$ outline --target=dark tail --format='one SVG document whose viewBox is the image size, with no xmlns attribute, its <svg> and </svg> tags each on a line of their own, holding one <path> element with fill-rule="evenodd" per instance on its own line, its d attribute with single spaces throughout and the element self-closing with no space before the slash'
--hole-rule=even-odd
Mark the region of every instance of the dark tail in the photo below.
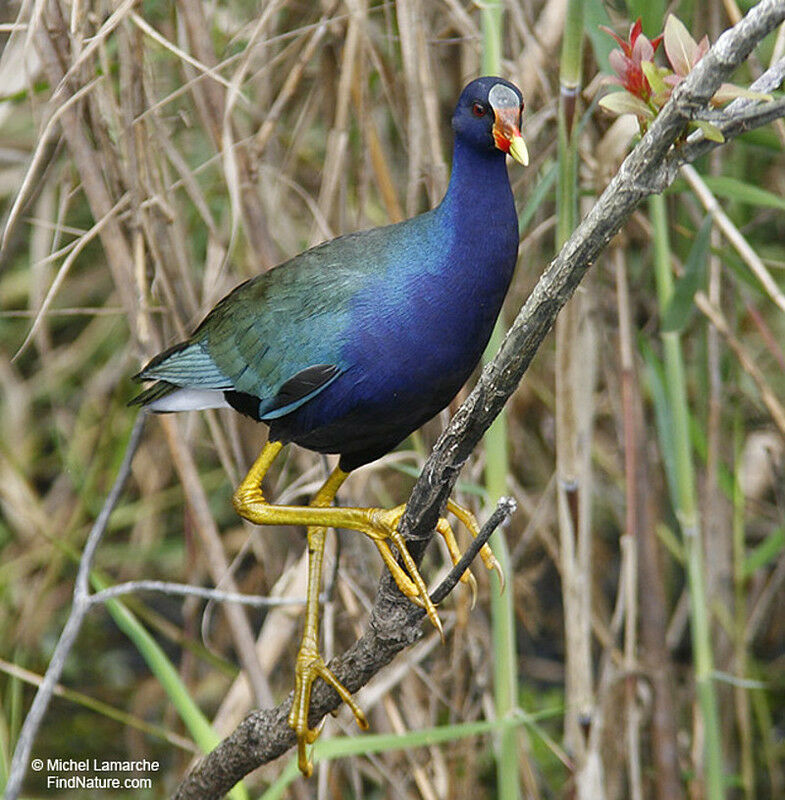
<svg viewBox="0 0 785 800">
<path fill-rule="evenodd" d="M 181 387 L 165 381 L 158 381 L 150 387 L 141 392 L 128 402 L 128 406 L 139 405 L 146 405 L 154 401 L 170 394 Z"/>
</svg>

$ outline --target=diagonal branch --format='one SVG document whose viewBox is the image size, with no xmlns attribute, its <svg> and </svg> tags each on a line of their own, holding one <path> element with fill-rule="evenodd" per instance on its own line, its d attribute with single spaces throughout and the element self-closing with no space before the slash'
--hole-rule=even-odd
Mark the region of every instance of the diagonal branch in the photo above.
<svg viewBox="0 0 785 800">
<path fill-rule="evenodd" d="M 681 164 L 691 161 L 701 153 L 700 147 L 691 143 L 676 150 L 670 150 L 690 120 L 703 114 L 712 95 L 769 32 L 785 19 L 784 0 L 762 0 L 734 27 L 726 31 L 678 88 L 582 223 L 544 272 L 509 331 L 496 357 L 483 371 L 477 385 L 440 438 L 413 491 L 402 524 L 415 560 L 421 557 L 439 513 L 444 506 L 463 464 L 516 388 L 561 309 L 598 256 L 644 198 L 662 191 L 672 182 Z M 179 800 L 218 798 L 251 770 L 278 757 L 294 744 L 296 738 L 286 722 L 291 696 L 275 709 L 252 712 L 216 749 L 199 761 L 186 777 L 174 796 Z M 366 633 L 344 654 L 331 662 L 330 668 L 350 692 L 355 692 L 399 652 L 420 637 L 421 611 L 400 595 L 387 576 L 381 582 Z M 744 106 L 738 113 L 744 117 L 743 125 L 734 125 L 732 115 L 722 127 L 728 140 L 745 130 L 770 121 L 769 112 L 774 111 L 774 118 L 785 116 L 785 107 L 781 102 L 753 107 Z M 320 681 L 313 688 L 309 725 L 316 725 L 323 716 L 341 704 L 337 694 Z"/>
</svg>

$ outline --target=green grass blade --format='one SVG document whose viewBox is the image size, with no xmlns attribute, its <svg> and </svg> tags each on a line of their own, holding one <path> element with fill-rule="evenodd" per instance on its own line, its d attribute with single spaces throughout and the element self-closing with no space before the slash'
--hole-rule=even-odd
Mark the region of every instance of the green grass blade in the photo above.
<svg viewBox="0 0 785 800">
<path fill-rule="evenodd" d="M 558 165 L 555 161 L 551 163 L 546 163 L 543 168 L 542 178 L 536 184 L 519 217 L 519 230 L 521 234 L 525 232 L 543 202 L 549 197 L 558 176 Z"/>
<path fill-rule="evenodd" d="M 110 599 L 104 604 L 117 625 L 134 644 L 161 685 L 196 743 L 205 752 L 209 752 L 220 742 L 220 738 L 215 732 L 208 721 L 192 698 L 173 665 L 159 645 L 122 602 L 115 599 Z M 248 794 L 242 784 L 237 784 L 228 795 L 235 800 L 247 800 Z M 107 583 L 92 575 L 92 582 L 96 590 L 107 588 Z"/>
<path fill-rule="evenodd" d="M 764 567 L 778 558 L 785 548 L 785 527 L 781 527 L 769 534 L 764 541 L 747 554 L 743 564 L 742 575 L 744 579 L 751 577 L 756 571 Z"/>
<path fill-rule="evenodd" d="M 561 707 L 545 710 L 531 715 L 523 713 L 519 710 L 503 719 L 461 723 L 411 731 L 404 734 L 365 734 L 361 736 L 349 736 L 324 740 L 317 740 L 312 751 L 313 764 L 342 758 L 414 748 L 429 747 L 469 737 L 485 736 L 499 732 L 515 731 L 524 726 L 535 733 L 539 733 L 538 721 L 563 714 Z M 300 775 L 296 759 L 293 758 L 276 781 L 265 791 L 259 800 L 277 800 L 282 797 L 286 789 Z"/>
<path fill-rule="evenodd" d="M 703 181 L 711 190 L 714 195 L 745 204 L 763 208 L 770 208 L 780 210 L 785 210 L 785 198 L 758 186 L 750 184 L 735 178 L 727 176 L 702 176 Z"/>
<path fill-rule="evenodd" d="M 707 800 L 721 800 L 725 798 L 721 733 L 714 681 L 714 659 L 712 649 L 708 601 L 706 594 L 701 527 L 697 503 L 696 486 L 690 432 L 686 379 L 680 336 L 675 332 L 662 332 L 666 397 L 673 433 L 669 443 L 673 448 L 673 455 L 665 462 L 675 471 L 670 484 L 675 494 L 674 505 L 684 544 L 691 616 L 691 629 L 696 693 L 705 731 L 703 775 Z M 658 299 L 661 311 L 672 301 L 674 289 L 671 268 L 671 256 L 665 200 L 660 194 L 648 200 L 653 229 L 654 260 Z"/>
<path fill-rule="evenodd" d="M 674 286 L 672 295 L 663 312 L 661 327 L 662 332 L 680 332 L 685 328 L 694 304 L 694 296 L 704 281 L 708 254 L 710 249 L 710 239 L 713 222 L 711 216 L 707 214 L 696 236 L 684 266 L 684 273 Z"/>
<path fill-rule="evenodd" d="M 498 720 L 505 718 L 517 705 L 518 674 L 513 593 L 511 587 L 502 594 L 494 576 L 491 600 L 495 710 Z M 507 493 L 508 455 L 506 411 L 502 411 L 484 436 L 486 458 L 485 476 L 490 505 Z M 500 731 L 496 755 L 497 795 L 504 800 L 517 800 L 520 796 L 519 771 L 520 744 L 518 731 L 512 727 Z M 482 5 L 482 69 L 485 74 L 500 74 L 501 68 L 503 7 L 499 0 L 490 0 Z M 496 530 L 489 542 L 505 575 L 511 576 L 511 565 L 505 539 L 502 530 Z M 503 338 L 504 322 L 500 316 L 486 351 L 486 358 L 490 358 L 498 349 Z"/>
</svg>

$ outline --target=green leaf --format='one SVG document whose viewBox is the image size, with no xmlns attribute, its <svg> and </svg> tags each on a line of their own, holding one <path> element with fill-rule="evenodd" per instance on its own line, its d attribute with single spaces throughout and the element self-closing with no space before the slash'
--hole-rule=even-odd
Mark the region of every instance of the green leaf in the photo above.
<svg viewBox="0 0 785 800">
<path fill-rule="evenodd" d="M 693 124 L 703 132 L 705 138 L 709 140 L 721 143 L 725 141 L 724 135 L 722 134 L 721 130 L 711 123 L 704 120 L 693 120 Z"/>
<path fill-rule="evenodd" d="M 660 32 L 663 18 L 665 17 L 667 3 L 663 0 L 629 0 L 627 16 L 629 20 L 634 20 L 640 17 L 644 34 L 651 39 L 657 36 Z"/>
<path fill-rule="evenodd" d="M 752 550 L 744 560 L 742 573 L 744 578 L 748 578 L 761 568 L 775 560 L 785 548 L 785 528 L 779 528 L 774 531 L 759 545 Z"/>
<path fill-rule="evenodd" d="M 666 75 L 673 74 L 670 69 L 660 68 L 651 61 L 641 61 L 641 68 L 652 90 L 655 95 L 665 95 L 669 93 L 669 88 L 663 79 Z"/>
<path fill-rule="evenodd" d="M 684 274 L 675 284 L 672 295 L 664 311 L 661 328 L 663 332 L 679 332 L 685 327 L 694 304 L 694 296 L 702 282 L 710 243 L 710 237 L 712 226 L 712 217 L 707 214 L 696 236 L 684 267 Z"/>
<path fill-rule="evenodd" d="M 728 83 L 723 83 L 711 99 L 712 104 L 722 104 L 738 98 L 741 98 L 763 102 L 769 102 L 773 101 L 773 95 L 755 91 Z"/>
<path fill-rule="evenodd" d="M 600 26 L 611 26 L 612 22 L 608 14 L 605 2 L 601 0 L 586 0 L 584 7 L 584 27 L 592 47 L 596 64 L 607 64 L 609 54 L 616 45 L 609 35 L 600 29 Z"/>
<path fill-rule="evenodd" d="M 719 176 L 715 177 L 704 177 L 704 181 L 714 194 L 725 198 L 755 206 L 785 210 L 785 198 L 754 185 L 731 177 Z"/>
<path fill-rule="evenodd" d="M 647 119 L 654 119 L 654 113 L 643 101 L 626 91 L 612 92 L 600 99 L 599 105 L 611 112 L 619 115 L 626 114 L 630 114 Z"/>
</svg>

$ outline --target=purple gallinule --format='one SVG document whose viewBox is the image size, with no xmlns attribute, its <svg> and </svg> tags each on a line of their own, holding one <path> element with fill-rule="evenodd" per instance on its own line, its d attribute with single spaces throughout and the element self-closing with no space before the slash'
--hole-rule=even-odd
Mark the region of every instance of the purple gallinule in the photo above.
<svg viewBox="0 0 785 800">
<path fill-rule="evenodd" d="M 318 647 L 318 607 L 326 527 L 358 530 L 373 539 L 401 591 L 424 607 L 431 622 L 441 631 L 441 624 L 422 578 L 397 528 L 405 506 L 388 509 L 331 507 L 336 492 L 351 471 L 385 454 L 450 403 L 479 362 L 498 316 L 515 267 L 518 245 L 518 223 L 505 163 L 506 153 L 525 166 L 529 160 L 520 129 L 523 100 L 517 87 L 499 77 L 482 77 L 465 86 L 451 120 L 455 137 L 451 178 L 444 198 L 437 208 L 401 223 L 343 236 L 311 249 L 236 288 L 216 305 L 190 338 L 157 355 L 135 378 L 157 381 L 133 400 L 157 412 L 230 407 L 270 426 L 268 442 L 233 497 L 237 513 L 254 523 L 308 525 L 309 567 L 305 629 L 297 659 L 295 693 L 289 723 L 297 731 L 299 768 L 307 775 L 312 771 L 306 748 L 319 733 L 307 725 L 311 686 L 318 676 L 332 686 L 352 710 L 360 727 L 368 727 L 363 712 L 326 666 Z M 320 453 L 340 453 L 339 463 L 307 507 L 271 505 L 262 495 L 261 480 L 283 446 L 290 441 Z M 460 555 L 447 521 L 440 519 L 437 531 L 445 538 L 454 562 Z M 450 500 L 448 507 L 476 535 L 477 523 L 469 512 Z M 498 567 L 487 545 L 481 553 L 487 566 Z M 389 544 L 396 546 L 404 567 L 397 562 Z"/>
</svg>

